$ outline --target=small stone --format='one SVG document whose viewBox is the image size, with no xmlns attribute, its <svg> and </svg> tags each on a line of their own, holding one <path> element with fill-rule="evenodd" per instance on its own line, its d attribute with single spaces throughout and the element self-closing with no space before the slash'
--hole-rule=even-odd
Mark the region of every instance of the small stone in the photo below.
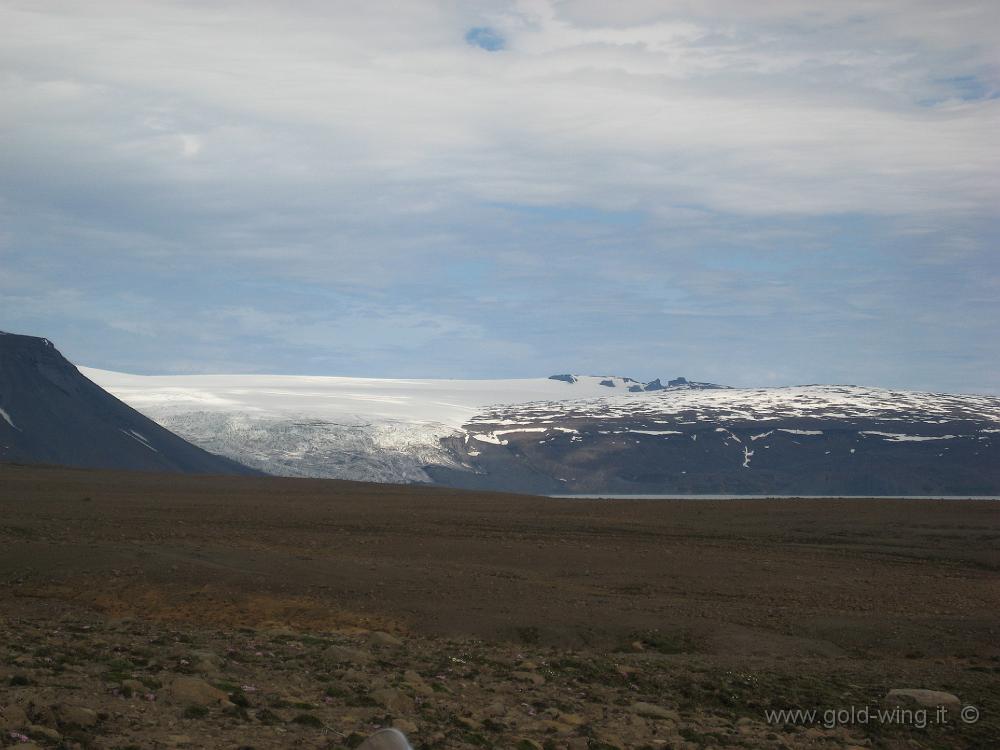
<svg viewBox="0 0 1000 750">
<path fill-rule="evenodd" d="M 392 726 L 407 735 L 414 735 L 417 733 L 418 729 L 417 725 L 412 721 L 402 718 L 394 719 Z"/>
<path fill-rule="evenodd" d="M 576 727 L 564 722 L 555 720 L 542 720 L 536 724 L 543 732 L 552 732 L 560 734 L 566 734 L 572 732 Z"/>
<path fill-rule="evenodd" d="M 370 644 L 377 646 L 398 647 L 403 645 L 403 641 L 392 635 L 383 631 L 374 631 L 369 635 L 368 640 Z"/>
<path fill-rule="evenodd" d="M 379 705 L 391 711 L 395 714 L 400 714 L 411 713 L 414 709 L 413 700 L 399 690 L 394 688 L 383 688 L 371 692 L 370 697 Z"/>
<path fill-rule="evenodd" d="M 164 689 L 164 694 L 168 702 L 176 704 L 204 706 L 220 706 L 231 705 L 225 692 L 219 690 L 203 680 L 198 678 L 188 677 L 178 677 Z"/>
<path fill-rule="evenodd" d="M 296 631 L 292 628 L 283 624 L 278 624 L 270 623 L 260 631 L 265 635 L 276 638 L 283 637 L 293 637 L 297 635 Z"/>
<path fill-rule="evenodd" d="M 4 707 L 0 707 L 0 729 L 14 730 L 23 728 L 28 725 L 28 718 L 24 710 L 20 707 L 15 705 Z"/>
<path fill-rule="evenodd" d="M 336 665 L 348 663 L 353 664 L 363 664 L 371 661 L 372 655 L 368 652 L 343 646 L 333 645 L 323 651 L 322 656 L 323 661 L 329 665 Z"/>
<path fill-rule="evenodd" d="M 213 652 L 206 650 L 191 651 L 190 658 L 190 667 L 192 671 L 204 674 L 215 674 L 221 669 L 223 662 L 222 658 Z"/>
<path fill-rule="evenodd" d="M 924 707 L 931 707 L 944 706 L 951 709 L 957 710 L 961 708 L 961 702 L 958 697 L 950 693 L 926 689 L 891 689 L 882 701 L 886 704 L 892 706 L 909 706 L 918 705 Z"/>
<path fill-rule="evenodd" d="M 97 725 L 98 721 L 98 716 L 96 712 L 88 708 L 76 706 L 60 706 L 56 711 L 59 723 L 65 726 L 83 728 L 89 728 Z"/>
<path fill-rule="evenodd" d="M 657 719 L 668 719 L 676 722 L 680 720 L 679 714 L 675 711 L 665 708 L 661 706 L 644 702 L 635 702 L 631 708 L 632 712 L 640 716 Z"/>
<path fill-rule="evenodd" d="M 542 750 L 543 746 L 535 740 L 528 738 L 520 738 L 515 745 L 516 750 Z"/>
<path fill-rule="evenodd" d="M 27 734 L 32 737 L 40 738 L 55 742 L 60 741 L 62 737 L 61 733 L 51 728 L 41 725 L 29 724 L 27 728 Z"/>
<path fill-rule="evenodd" d="M 356 750 L 410 750 L 410 746 L 404 735 L 396 728 L 379 730 L 362 742 L 362 744 Z"/>
<path fill-rule="evenodd" d="M 147 692 L 143 683 L 135 679 L 126 679 L 121 682 L 123 690 L 132 695 L 140 695 Z"/>
<path fill-rule="evenodd" d="M 545 682 L 545 678 L 541 675 L 533 672 L 519 671 L 515 671 L 511 673 L 511 677 L 516 680 L 523 682 L 529 682 L 537 686 L 543 685 Z"/>
</svg>

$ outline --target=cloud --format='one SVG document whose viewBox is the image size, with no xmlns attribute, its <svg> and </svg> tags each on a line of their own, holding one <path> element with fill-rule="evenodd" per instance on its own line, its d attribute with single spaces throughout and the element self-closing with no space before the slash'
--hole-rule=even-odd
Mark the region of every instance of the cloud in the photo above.
<svg viewBox="0 0 1000 750">
<path fill-rule="evenodd" d="M 447 2 L 338 4 L 200 4 L 162 0 L 109 0 L 97 8 L 70 2 L 4 0 L 0 5 L 5 42 L 0 51 L 0 218 L 0 264 L 19 273 L 17 287 L 0 300 L 0 314 L 51 332 L 72 309 L 109 334 L 95 350 L 118 362 L 139 362 L 126 351 L 139 346 L 150 368 L 209 356 L 214 364 L 268 369 L 327 347 L 339 355 L 327 370 L 369 366 L 385 375 L 404 370 L 523 374 L 584 365 L 654 376 L 679 356 L 700 369 L 720 363 L 789 380 L 824 379 L 822 367 L 850 374 L 870 364 L 878 336 L 978 351 L 967 376 L 942 363 L 921 377 L 966 388 L 993 389 L 1000 353 L 954 321 L 995 317 L 998 303 L 983 291 L 999 277 L 995 217 L 1000 191 L 998 7 L 995 2 L 743 2 Z M 836 340 L 837 357 L 814 348 L 779 319 L 784 315 Z M 884 378 L 917 373 L 915 347 L 893 351 Z M 257 310 L 271 322 L 253 330 L 225 310 Z M 136 342 L 154 329 L 163 354 Z M 785 365 L 753 366 L 764 351 Z M 26 299 L 60 300 L 48 311 Z M 239 331 L 239 345 L 225 344 L 226 331 Z M 951 265 L 954 277 L 929 270 Z M 865 324 L 873 343 L 859 343 Z"/>
</svg>

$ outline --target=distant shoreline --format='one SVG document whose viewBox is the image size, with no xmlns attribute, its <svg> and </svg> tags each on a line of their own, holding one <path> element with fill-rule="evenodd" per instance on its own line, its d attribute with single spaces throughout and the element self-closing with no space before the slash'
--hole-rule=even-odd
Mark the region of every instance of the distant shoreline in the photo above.
<svg viewBox="0 0 1000 750">
<path fill-rule="evenodd" d="M 974 500 L 1000 500 L 1000 496 L 992 495 L 831 495 L 782 495 L 740 494 L 636 494 L 589 493 L 585 494 L 553 494 L 545 496 L 556 499 L 605 500 L 788 500 L 792 499 L 801 500 Z"/>
</svg>

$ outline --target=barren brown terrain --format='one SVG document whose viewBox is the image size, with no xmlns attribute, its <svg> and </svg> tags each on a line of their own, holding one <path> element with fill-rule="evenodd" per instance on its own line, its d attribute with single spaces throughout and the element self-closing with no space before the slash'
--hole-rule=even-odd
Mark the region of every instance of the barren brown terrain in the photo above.
<svg viewBox="0 0 1000 750">
<path fill-rule="evenodd" d="M 88 748 L 351 748 L 378 726 L 395 724 L 407 732 L 417 748 L 885 748 L 994 748 L 1000 744 L 1000 505 L 993 501 L 864 500 L 586 501 L 328 481 L 122 473 L 3 465 L 0 473 L 0 746 Z M 834 718 L 825 711 L 887 708 L 886 692 L 903 687 L 947 691 L 978 711 L 977 722 L 951 706 L 943 716 L 930 708 L 923 727 L 918 706 L 882 719 Z M 817 709 L 815 718 L 772 718 L 770 710 Z"/>
</svg>

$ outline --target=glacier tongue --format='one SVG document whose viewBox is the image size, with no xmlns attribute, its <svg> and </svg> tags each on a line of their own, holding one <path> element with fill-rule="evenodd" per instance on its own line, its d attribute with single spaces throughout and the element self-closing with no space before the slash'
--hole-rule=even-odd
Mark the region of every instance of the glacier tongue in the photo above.
<svg viewBox="0 0 1000 750">
<path fill-rule="evenodd" d="M 438 423 L 419 423 L 396 421 L 333 421 L 300 417 L 261 416 L 245 413 L 196 411 L 160 415 L 157 419 L 163 426 L 212 452 L 232 458 L 268 473 L 285 476 L 333 478 L 360 481 L 389 482 L 427 482 L 431 480 L 422 467 L 431 464 L 456 468 L 462 467 L 442 445 L 442 438 L 458 434 L 454 428 Z"/>
</svg>

